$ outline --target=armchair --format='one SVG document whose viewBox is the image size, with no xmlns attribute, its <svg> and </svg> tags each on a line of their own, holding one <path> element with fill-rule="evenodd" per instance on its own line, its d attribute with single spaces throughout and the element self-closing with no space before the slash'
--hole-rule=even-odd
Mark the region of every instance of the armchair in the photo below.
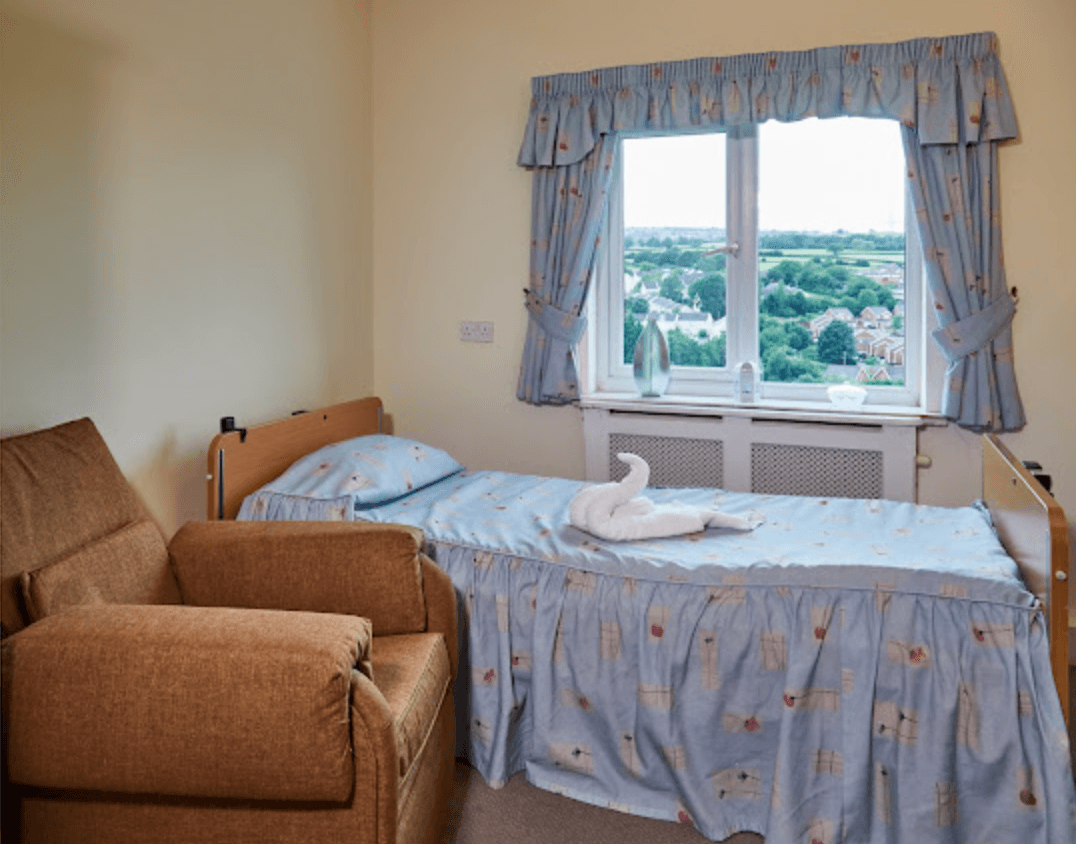
<svg viewBox="0 0 1076 844">
<path fill-rule="evenodd" d="M 402 526 L 341 523 L 188 522 L 167 542 L 117 467 L 91 420 L 85 419 L 0 442 L 0 541 L 3 690 L 4 835 L 10 841 L 110 841 L 437 842 L 447 819 L 455 744 L 452 687 L 457 665 L 455 592 L 447 576 L 422 555 L 422 532 Z"/>
</svg>

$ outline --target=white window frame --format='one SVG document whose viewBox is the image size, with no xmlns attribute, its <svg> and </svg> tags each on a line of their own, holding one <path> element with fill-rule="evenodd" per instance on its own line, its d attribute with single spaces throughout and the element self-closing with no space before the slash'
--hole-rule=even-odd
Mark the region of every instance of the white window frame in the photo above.
<svg viewBox="0 0 1076 844">
<path fill-rule="evenodd" d="M 726 244 L 737 246 L 726 253 L 726 368 L 674 366 L 665 398 L 711 404 L 741 404 L 734 390 L 736 364 L 747 360 L 759 373 L 758 228 L 758 132 L 755 124 L 726 128 Z M 582 348 L 583 401 L 606 398 L 653 403 L 638 396 L 630 364 L 624 364 L 623 333 L 624 311 L 623 277 L 624 232 L 623 221 L 623 155 L 617 154 L 602 237 L 596 260 L 592 290 L 588 300 L 588 337 Z M 925 302 L 927 296 L 918 229 L 910 196 L 905 197 L 905 386 L 867 386 L 868 398 L 858 413 L 914 412 L 928 414 L 937 411 L 940 392 L 929 385 L 940 382 L 941 357 L 926 349 Z M 761 381 L 753 403 L 765 407 L 823 407 L 835 409 L 826 396 L 827 384 L 804 384 Z M 620 138 L 670 136 L 676 132 L 622 134 Z"/>
</svg>

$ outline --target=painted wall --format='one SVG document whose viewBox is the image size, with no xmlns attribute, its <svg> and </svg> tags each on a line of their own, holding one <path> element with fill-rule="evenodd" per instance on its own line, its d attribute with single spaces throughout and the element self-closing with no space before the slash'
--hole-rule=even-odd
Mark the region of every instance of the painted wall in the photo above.
<svg viewBox="0 0 1076 844">
<path fill-rule="evenodd" d="M 275 418 L 299 407 L 318 406 L 372 392 L 370 10 L 367 0 L 101 0 L 2 0 L 2 40 L 2 287 L 0 291 L 0 426 L 7 435 L 90 415 L 166 532 L 205 513 L 205 452 L 221 415 L 235 415 L 243 425 Z"/>
<path fill-rule="evenodd" d="M 203 513 L 203 454 L 221 414 L 253 424 L 290 411 L 376 391 L 384 397 L 398 431 L 443 446 L 470 466 L 582 476 L 583 450 L 579 410 L 529 407 L 513 398 L 526 320 L 521 291 L 526 279 L 531 180 L 514 163 L 527 111 L 530 76 L 616 64 L 991 30 L 997 32 L 1023 135 L 1000 153 L 1009 280 L 1021 290 L 1015 329 L 1018 371 L 1030 423 L 1006 441 L 1018 453 L 1047 463 L 1063 505 L 1076 514 L 1076 466 L 1069 381 L 1076 359 L 1069 326 L 1076 307 L 1069 243 L 1076 219 L 1076 112 L 1064 107 L 1076 75 L 1076 7 L 1068 0 L 907 2 L 895 20 L 851 0 L 828 0 L 807 6 L 786 0 L 758 0 L 742 11 L 700 0 L 672 0 L 658 7 L 612 0 L 553 0 L 533 9 L 500 0 L 226 0 L 0 0 L 3 16 L 0 248 L 0 427 L 7 434 L 90 414 L 166 530 Z M 921 474 L 922 498 L 935 503 L 964 503 L 978 491 L 978 442 L 962 431 L 926 430 L 920 443 L 935 465 Z M 489 319 L 497 325 L 493 345 L 459 343 L 460 319 Z"/>
<path fill-rule="evenodd" d="M 1076 112 L 1065 106 L 1076 78 L 1076 5 L 1069 0 L 950 0 L 947 4 L 914 0 L 890 9 L 849 0 L 828 0 L 807 4 L 783 0 L 761 0 L 739 7 L 702 0 L 673 0 L 657 5 L 608 0 L 550 0 L 537 8 L 487 0 L 374 2 L 374 217 L 375 385 L 396 418 L 398 432 L 443 446 L 469 467 L 583 476 L 581 413 L 573 408 L 533 408 L 513 398 L 526 323 L 521 294 L 528 274 L 530 178 L 515 162 L 528 110 L 531 76 L 622 64 L 862 42 L 881 42 L 991 30 L 997 32 L 1022 136 L 1001 150 L 1004 236 L 1009 282 L 1019 288 L 1020 304 L 1014 327 L 1017 370 L 1030 424 L 1005 440 L 1016 453 L 1049 466 L 1061 503 L 1076 515 L 1076 404 L 1070 384 L 1076 368 L 1076 346 L 1070 340 L 1076 300 L 1071 242 L 1076 228 Z M 920 474 L 921 499 L 930 503 L 964 504 L 979 494 L 979 444 L 976 436 L 948 427 L 924 431 L 920 447 L 935 463 Z M 457 323 L 465 318 L 495 321 L 493 345 L 460 344 Z"/>
</svg>

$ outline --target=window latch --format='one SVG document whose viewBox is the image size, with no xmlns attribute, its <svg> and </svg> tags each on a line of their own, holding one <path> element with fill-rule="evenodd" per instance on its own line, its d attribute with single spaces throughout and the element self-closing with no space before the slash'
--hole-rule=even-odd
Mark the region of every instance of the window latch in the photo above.
<svg viewBox="0 0 1076 844">
<path fill-rule="evenodd" d="M 740 246 L 738 242 L 734 242 L 703 253 L 700 257 L 704 257 L 717 254 L 727 254 L 734 257 L 738 257 Z"/>
</svg>

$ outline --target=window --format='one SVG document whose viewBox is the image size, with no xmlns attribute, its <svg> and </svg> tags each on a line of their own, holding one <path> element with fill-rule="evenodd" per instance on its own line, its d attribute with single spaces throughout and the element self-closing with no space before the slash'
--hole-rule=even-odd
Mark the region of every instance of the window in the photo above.
<svg viewBox="0 0 1076 844">
<path fill-rule="evenodd" d="M 591 302 L 594 367 L 592 386 L 598 393 L 633 393 L 631 361 L 637 336 L 649 315 L 655 315 L 669 343 L 673 372 L 668 395 L 734 399 L 743 363 L 761 372 L 761 399 L 783 403 L 826 401 L 826 387 L 847 381 L 867 386 L 870 404 L 922 407 L 924 355 L 921 264 L 915 226 L 909 225 L 906 174 L 899 125 L 894 121 L 848 118 L 741 126 L 724 133 L 623 136 Z"/>
</svg>

